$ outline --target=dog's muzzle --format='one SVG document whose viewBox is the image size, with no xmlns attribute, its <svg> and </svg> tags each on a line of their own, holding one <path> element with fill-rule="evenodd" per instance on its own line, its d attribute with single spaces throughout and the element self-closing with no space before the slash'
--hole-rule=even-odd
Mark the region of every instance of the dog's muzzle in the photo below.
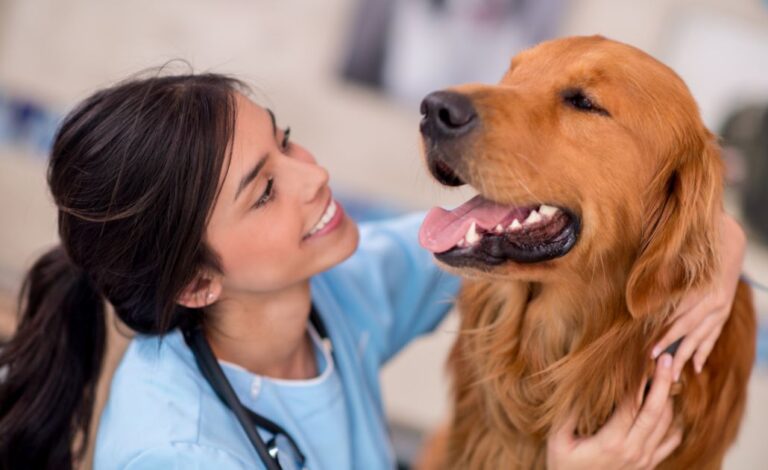
<svg viewBox="0 0 768 470">
<path fill-rule="evenodd" d="M 445 91 L 437 91 L 426 96 L 421 103 L 421 112 L 423 116 L 420 125 L 421 134 L 426 138 L 437 142 L 461 137 L 467 134 L 477 125 L 478 115 L 470 99 L 464 95 L 455 92 Z"/>
<path fill-rule="evenodd" d="M 439 182 L 448 186 L 461 186 L 465 183 L 457 172 L 466 163 L 461 161 L 463 138 L 476 128 L 479 121 L 479 117 L 471 101 L 467 96 L 452 91 L 440 91 L 431 93 L 425 97 L 421 104 L 421 112 L 423 116 L 420 124 L 420 128 L 425 146 L 427 163 L 430 171 Z"/>
</svg>

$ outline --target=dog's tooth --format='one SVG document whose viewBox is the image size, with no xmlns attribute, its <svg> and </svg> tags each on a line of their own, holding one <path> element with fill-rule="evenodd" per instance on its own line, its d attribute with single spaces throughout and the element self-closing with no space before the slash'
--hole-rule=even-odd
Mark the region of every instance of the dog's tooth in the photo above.
<svg viewBox="0 0 768 470">
<path fill-rule="evenodd" d="M 466 240 L 469 245 L 472 245 L 479 241 L 481 237 L 480 236 L 477 232 L 476 227 L 476 223 L 473 221 L 467 232 L 465 236 Z"/>
<path fill-rule="evenodd" d="M 542 218 L 540 214 L 535 210 L 533 210 L 528 216 L 524 222 L 525 225 L 533 224 L 538 222 L 542 220 Z"/>
<path fill-rule="evenodd" d="M 556 214 L 559 210 L 557 207 L 550 206 L 545 204 L 542 204 L 539 208 L 539 213 L 542 215 L 546 217 L 551 217 Z"/>
<path fill-rule="evenodd" d="M 458 247 L 463 247 L 467 244 L 466 243 L 463 237 L 462 239 L 459 240 L 457 244 Z"/>
<path fill-rule="evenodd" d="M 495 232 L 498 233 L 503 233 L 504 229 L 502 225 L 500 224 L 498 224 L 495 228 Z"/>
<path fill-rule="evenodd" d="M 512 223 L 510 224 L 508 228 L 512 231 L 516 231 L 522 228 L 522 224 L 520 223 L 518 219 L 514 219 Z"/>
</svg>

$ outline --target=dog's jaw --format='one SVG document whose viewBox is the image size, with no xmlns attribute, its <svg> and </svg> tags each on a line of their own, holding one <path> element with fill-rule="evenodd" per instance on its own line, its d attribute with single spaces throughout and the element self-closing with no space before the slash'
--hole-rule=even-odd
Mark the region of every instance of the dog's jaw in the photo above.
<svg viewBox="0 0 768 470">
<path fill-rule="evenodd" d="M 489 232 L 481 236 L 473 245 L 457 246 L 445 252 L 435 254 L 436 258 L 443 263 L 458 268 L 492 268 L 507 263 L 530 264 L 552 260 L 566 255 L 575 246 L 580 234 L 580 218 L 569 210 L 561 210 L 556 218 L 550 223 L 551 227 L 545 227 L 555 231 L 554 235 L 546 238 L 539 236 L 535 228 L 529 229 L 523 225 L 517 232 Z"/>
</svg>

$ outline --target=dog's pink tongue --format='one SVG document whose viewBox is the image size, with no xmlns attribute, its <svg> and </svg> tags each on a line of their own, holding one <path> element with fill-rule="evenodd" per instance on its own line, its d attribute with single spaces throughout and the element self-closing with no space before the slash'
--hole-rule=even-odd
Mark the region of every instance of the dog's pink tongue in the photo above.
<svg viewBox="0 0 768 470">
<path fill-rule="evenodd" d="M 437 207 L 430 210 L 422 223 L 419 234 L 419 242 L 426 249 L 434 253 L 439 253 L 447 251 L 453 247 L 465 236 L 473 221 L 480 227 L 490 230 L 503 220 L 510 211 L 509 207 L 502 206 L 487 200 L 478 195 L 460 206 L 450 211 Z"/>
</svg>

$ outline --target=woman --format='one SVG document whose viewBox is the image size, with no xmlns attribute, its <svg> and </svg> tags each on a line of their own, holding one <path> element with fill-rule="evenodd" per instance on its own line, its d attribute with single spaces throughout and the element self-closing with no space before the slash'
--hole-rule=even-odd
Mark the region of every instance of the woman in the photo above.
<svg viewBox="0 0 768 470">
<path fill-rule="evenodd" d="M 309 468 L 392 468 L 394 460 L 388 439 L 378 381 L 378 369 L 412 338 L 433 328 L 449 309 L 459 281 L 436 269 L 429 255 L 416 247 L 418 216 L 357 228 L 331 196 L 327 173 L 304 148 L 290 142 L 288 130 L 278 129 L 273 113 L 249 101 L 240 82 L 223 76 L 208 74 L 136 79 L 93 94 L 64 120 L 54 144 L 47 178 L 59 211 L 60 245 L 40 258 L 27 276 L 23 291 L 23 316 L 17 334 L 0 352 L 0 365 L 6 374 L 0 385 L 0 455 L 4 466 L 16 468 L 70 468 L 88 440 L 95 386 L 104 353 L 104 300 L 108 301 L 122 321 L 137 332 L 113 378 L 110 396 L 100 421 L 95 454 L 95 468 L 286 468 L 303 463 Z M 557 469 L 627 462 L 627 468 L 640 468 L 672 452 L 680 435 L 665 436 L 672 412 L 666 396 L 675 371 L 668 354 L 664 354 L 645 404 L 625 403 L 597 436 L 576 441 L 567 426 L 553 435 L 548 462 Z M 689 334 L 682 348 L 687 356 L 703 349 L 725 320 L 743 254 L 743 239 L 725 236 L 730 252 L 717 297 L 691 293 L 687 302 L 698 305 L 676 321 L 676 337 Z M 204 359 L 213 351 L 213 365 Z"/>
</svg>

